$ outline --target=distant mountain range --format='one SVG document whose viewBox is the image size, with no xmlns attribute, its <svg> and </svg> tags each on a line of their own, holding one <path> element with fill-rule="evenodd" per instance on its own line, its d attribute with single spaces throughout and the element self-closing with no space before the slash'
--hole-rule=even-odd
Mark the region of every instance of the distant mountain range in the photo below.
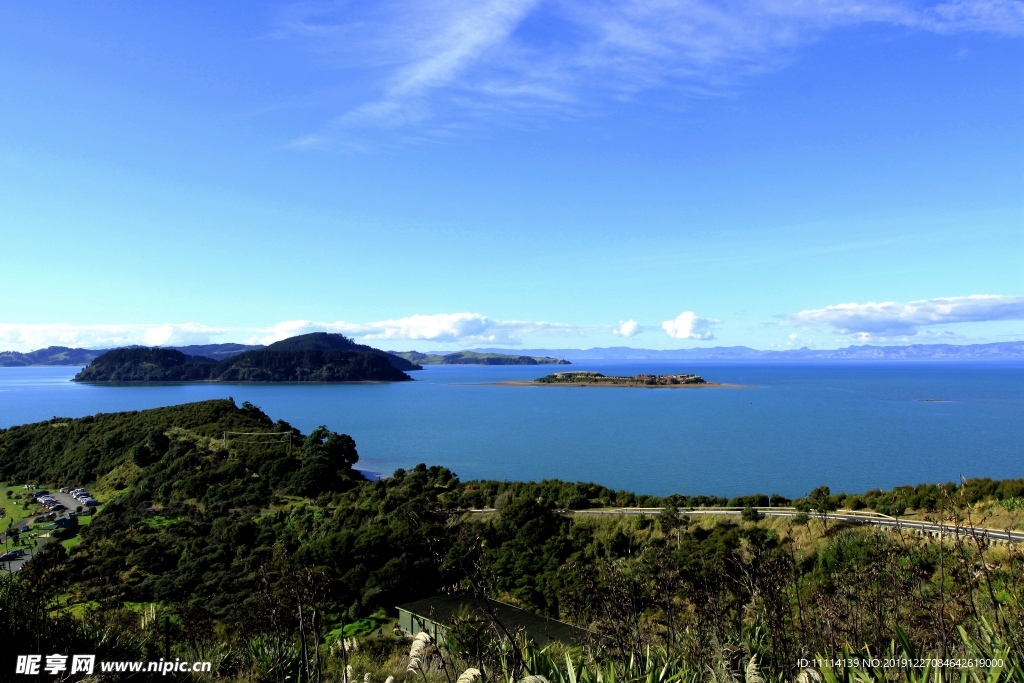
<svg viewBox="0 0 1024 683">
<path fill-rule="evenodd" d="M 319 332 L 282 340 L 269 346 L 232 343 L 162 347 L 129 346 L 124 348 L 134 349 L 157 348 L 181 352 L 187 356 L 221 361 L 238 356 L 246 352 L 267 349 L 278 351 L 350 351 L 383 354 L 387 356 L 394 367 L 403 371 L 421 369 L 417 364 L 397 355 L 353 342 L 340 335 Z M 115 349 L 83 349 L 55 346 L 25 353 L 9 351 L 0 352 L 0 367 L 8 367 L 38 365 L 87 365 L 97 358 Z"/>
<path fill-rule="evenodd" d="M 559 358 L 500 353 L 479 353 L 471 351 L 467 351 L 443 354 L 439 353 L 432 353 L 428 354 L 414 351 L 396 352 L 393 354 L 422 365 L 539 365 L 548 364 L 571 364 L 567 361 Z"/>
<path fill-rule="evenodd" d="M 535 349 L 511 351 L 497 348 L 476 349 L 486 353 L 515 353 L 533 356 L 556 356 L 573 362 L 591 360 L 836 360 L 971 360 L 1024 359 L 1024 341 L 969 345 L 921 344 L 901 346 L 854 346 L 830 350 L 799 349 L 775 351 L 758 350 L 743 346 L 663 350 L 638 349 L 627 347 L 615 347 L 584 349 Z"/>
<path fill-rule="evenodd" d="M 0 367 L 37 366 L 68 366 L 87 365 L 94 359 L 114 349 L 87 349 L 52 346 L 46 348 L 24 353 L 12 351 L 0 352 Z M 159 347 L 179 351 L 190 356 L 199 356 L 217 360 L 221 360 L 238 355 L 246 351 L 260 349 L 265 347 L 230 343 L 224 344 L 198 345 L 176 347 Z M 148 348 L 139 346 L 131 346 L 125 348 Z"/>
<path fill-rule="evenodd" d="M 572 361 L 601 360 L 877 360 L 975 360 L 1024 359 L 1024 340 L 975 345 L 919 344 L 903 346 L 850 346 L 842 349 L 816 350 L 806 348 L 777 351 L 758 350 L 743 346 L 664 350 L 656 350 L 621 347 L 578 349 L 510 349 L 492 348 L 474 349 L 479 354 L 504 354 L 519 357 L 550 357 Z M 54 346 L 25 353 L 9 351 L 0 352 L 0 367 L 39 365 L 85 365 L 111 349 L 85 349 Z M 188 355 L 223 360 L 248 351 L 267 348 L 261 345 L 219 344 L 166 347 Z M 408 352 L 395 353 L 390 356 L 409 362 Z M 452 355 L 439 350 L 428 355 Z"/>
</svg>

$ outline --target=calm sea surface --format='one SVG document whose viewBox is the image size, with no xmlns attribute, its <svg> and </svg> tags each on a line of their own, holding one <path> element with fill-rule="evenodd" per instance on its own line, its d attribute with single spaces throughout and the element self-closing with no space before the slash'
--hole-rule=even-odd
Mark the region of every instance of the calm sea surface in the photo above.
<svg viewBox="0 0 1024 683">
<path fill-rule="evenodd" d="M 488 386 L 495 381 L 531 379 L 548 373 L 551 367 L 434 366 L 412 374 L 418 382 L 362 385 L 203 385 L 97 386 L 70 383 L 78 368 L 0 368 L 0 427 L 61 417 L 141 409 L 223 397 L 249 401 L 306 432 L 322 424 L 355 437 L 364 469 L 384 474 L 422 462 L 448 466 L 464 478 L 587 480 L 636 492 L 734 495 L 755 492 L 800 495 L 821 484 L 849 492 L 910 483 L 956 480 L 959 476 L 1024 477 L 1024 362 L 833 363 L 581 362 L 571 367 L 615 374 L 696 372 L 713 382 L 744 384 L 751 388 L 649 389 Z"/>
</svg>

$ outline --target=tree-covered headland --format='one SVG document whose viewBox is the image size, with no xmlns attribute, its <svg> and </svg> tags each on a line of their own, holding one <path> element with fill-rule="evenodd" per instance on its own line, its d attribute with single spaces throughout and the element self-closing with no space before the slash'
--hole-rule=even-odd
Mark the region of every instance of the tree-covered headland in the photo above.
<svg viewBox="0 0 1024 683">
<path fill-rule="evenodd" d="M 280 341 L 262 349 L 249 350 L 219 361 L 199 356 L 186 355 L 179 350 L 143 347 L 114 349 L 99 356 L 74 377 L 75 382 L 179 382 L 202 381 L 227 382 L 340 382 L 363 381 L 408 381 L 412 379 L 402 371 L 422 368 L 404 358 L 359 344 L 339 334 L 313 333 Z"/>
<path fill-rule="evenodd" d="M 360 475 L 354 439 L 323 426 L 306 435 L 250 405 L 218 400 L 144 411 L 54 420 L 0 430 L 0 481 L 47 486 L 86 485 L 109 501 L 81 532 L 81 542 L 69 550 L 51 543 L 20 572 L 0 577 L 0 675 L 9 675 L 16 653 L 89 652 L 113 660 L 180 658 L 215 662 L 214 679 L 236 681 L 337 681 L 401 679 L 446 683 L 473 667 L 489 680 L 514 681 L 537 674 L 551 681 L 792 680 L 814 668 L 800 662 L 870 655 L 893 659 L 995 658 L 1003 663 L 965 671 L 968 680 L 1020 680 L 1024 675 L 1024 557 L 1016 546 L 986 547 L 967 537 L 933 539 L 815 519 L 814 512 L 857 506 L 983 523 L 986 508 L 1012 523 L 1024 497 L 1024 481 L 975 480 L 848 495 L 821 490 L 793 504 L 812 514 L 788 519 L 701 517 L 679 513 L 680 506 L 765 504 L 767 495 L 724 500 L 713 496 L 645 496 L 586 483 L 463 481 L 445 468 L 420 465 L 372 482 Z M 539 651 L 484 616 L 465 614 L 444 644 L 425 644 L 410 663 L 409 646 L 390 626 L 394 605 L 455 590 L 479 600 L 492 597 L 590 630 L 588 644 Z M 896 665 L 871 671 L 832 666 L 830 680 L 932 680 L 936 670 Z M 653 506 L 662 512 L 642 517 L 593 516 L 572 512 L 611 506 Z"/>
</svg>

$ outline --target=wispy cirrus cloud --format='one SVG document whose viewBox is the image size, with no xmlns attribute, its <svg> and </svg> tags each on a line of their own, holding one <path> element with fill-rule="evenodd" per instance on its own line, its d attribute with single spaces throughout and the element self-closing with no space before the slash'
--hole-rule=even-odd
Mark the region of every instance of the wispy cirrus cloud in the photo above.
<svg viewBox="0 0 1024 683">
<path fill-rule="evenodd" d="M 840 334 L 866 336 L 913 336 L 933 326 L 960 323 L 1024 320 L 1024 296 L 972 295 L 914 301 L 905 303 L 891 302 L 845 303 L 818 309 L 806 310 L 785 317 L 791 322 L 811 326 L 824 326 Z"/>
<path fill-rule="evenodd" d="M 393 0 L 377 3 L 305 3 L 289 8 L 282 21 L 282 35 L 306 40 L 341 69 L 358 75 L 365 87 L 363 101 L 351 105 L 323 128 L 292 142 L 296 146 L 323 146 L 347 132 L 376 128 L 420 130 L 409 135 L 446 134 L 470 122 L 547 114 L 579 114 L 589 112 L 606 102 L 656 88 L 672 88 L 699 94 L 720 92 L 744 76 L 781 67 L 795 51 L 836 29 L 870 23 L 944 34 L 969 31 L 1024 36 L 1024 0 L 951 0 L 928 3 L 875 0 L 742 0 L 670 2 L 666 0 L 445 0 L 433 3 Z"/>
</svg>

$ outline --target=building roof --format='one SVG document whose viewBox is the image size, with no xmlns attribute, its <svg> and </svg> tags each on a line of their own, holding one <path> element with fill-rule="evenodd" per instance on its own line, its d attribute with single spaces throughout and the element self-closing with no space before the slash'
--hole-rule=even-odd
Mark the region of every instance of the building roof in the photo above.
<svg viewBox="0 0 1024 683">
<path fill-rule="evenodd" d="M 488 599 L 491 611 L 498 622 L 511 632 L 522 629 L 530 639 L 534 640 L 538 645 L 544 646 L 553 641 L 569 644 L 582 644 L 591 633 L 586 630 L 561 621 L 537 615 L 509 604 L 494 600 Z M 442 626 L 450 625 L 456 615 L 463 612 L 483 616 L 482 606 L 474 596 L 460 595 L 438 596 L 400 605 L 398 609 L 437 623 Z"/>
</svg>

